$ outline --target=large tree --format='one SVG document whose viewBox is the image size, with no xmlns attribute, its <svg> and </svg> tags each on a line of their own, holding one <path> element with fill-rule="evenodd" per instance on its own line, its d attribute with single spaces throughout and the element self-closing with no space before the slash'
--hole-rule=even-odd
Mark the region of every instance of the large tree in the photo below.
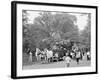
<svg viewBox="0 0 100 80">
<path fill-rule="evenodd" d="M 28 26 L 26 30 L 28 31 L 27 34 L 27 38 L 29 39 L 28 41 L 30 44 L 32 48 L 32 45 L 36 45 L 36 47 L 41 47 L 39 46 L 43 43 L 40 43 L 46 41 L 45 45 L 46 43 L 47 45 L 53 43 L 54 40 L 68 39 L 69 38 L 76 37 L 78 34 L 78 27 L 73 23 L 76 21 L 76 17 L 67 13 L 54 12 L 56 13 L 54 15 L 52 12 L 48 12 L 44 11 L 45 12 L 39 13 L 39 16 L 34 19 L 34 23 L 32 24 L 26 24 L 26 26 Z"/>
<path fill-rule="evenodd" d="M 76 21 L 76 17 L 68 14 L 69 13 L 57 13 L 53 14 L 49 12 L 44 12 L 40 13 L 40 16 L 36 18 L 35 19 L 35 24 L 39 25 L 39 28 L 46 31 L 49 35 L 49 37 L 52 37 L 57 38 L 58 35 L 58 40 L 61 36 L 61 34 L 66 34 L 70 32 L 71 33 L 77 31 L 78 31 L 78 29 L 75 25 L 74 22 Z M 64 37 L 66 37 L 65 35 Z"/>
</svg>

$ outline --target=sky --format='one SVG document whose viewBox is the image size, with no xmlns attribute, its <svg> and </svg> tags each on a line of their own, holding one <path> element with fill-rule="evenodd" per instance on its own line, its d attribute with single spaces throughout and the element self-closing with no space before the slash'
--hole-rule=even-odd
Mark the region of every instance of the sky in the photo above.
<svg viewBox="0 0 100 80">
<path fill-rule="evenodd" d="M 72 15 L 75 15 L 77 19 L 77 22 L 75 24 L 78 26 L 79 30 L 82 30 L 86 27 L 88 18 L 88 14 L 82 14 L 84 15 L 80 14 L 73 13 Z M 71 13 L 70 12 L 70 14 L 71 14 Z"/>
<path fill-rule="evenodd" d="M 68 13 L 75 16 L 76 16 L 77 20 L 78 21 L 74 24 L 77 25 L 80 31 L 84 29 L 87 24 L 88 16 L 88 14 L 75 13 Z M 38 14 L 41 12 L 35 11 L 27 11 L 28 15 L 28 17 L 29 21 L 27 22 L 32 23 L 34 22 L 34 18 L 40 15 Z"/>
</svg>

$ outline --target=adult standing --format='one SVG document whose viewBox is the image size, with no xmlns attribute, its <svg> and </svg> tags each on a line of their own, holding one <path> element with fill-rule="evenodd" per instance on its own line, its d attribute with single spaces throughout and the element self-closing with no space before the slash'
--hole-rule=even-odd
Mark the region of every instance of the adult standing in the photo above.
<svg viewBox="0 0 100 80">
<path fill-rule="evenodd" d="M 30 50 L 29 55 L 29 62 L 32 62 L 32 52 Z"/>
<path fill-rule="evenodd" d="M 87 55 L 87 61 L 90 60 L 91 56 L 90 57 L 90 52 L 88 50 Z"/>
<path fill-rule="evenodd" d="M 76 53 L 76 61 L 78 65 L 79 63 L 79 61 L 81 56 L 81 52 L 78 50 Z"/>
</svg>

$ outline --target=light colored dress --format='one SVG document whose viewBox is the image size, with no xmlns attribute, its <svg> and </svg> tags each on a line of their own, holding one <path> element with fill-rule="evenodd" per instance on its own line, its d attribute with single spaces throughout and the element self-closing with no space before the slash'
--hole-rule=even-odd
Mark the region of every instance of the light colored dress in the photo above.
<svg viewBox="0 0 100 80">
<path fill-rule="evenodd" d="M 76 57 L 76 58 L 80 58 L 81 57 L 81 53 L 79 52 L 77 52 Z"/>
<path fill-rule="evenodd" d="M 29 62 L 32 62 L 32 52 L 30 52 L 29 55 Z"/>
<path fill-rule="evenodd" d="M 70 66 L 71 58 L 68 56 L 65 57 L 66 65 L 68 68 Z"/>
<path fill-rule="evenodd" d="M 70 63 L 71 62 L 71 58 L 68 56 L 66 56 L 65 59 L 66 63 Z"/>
</svg>

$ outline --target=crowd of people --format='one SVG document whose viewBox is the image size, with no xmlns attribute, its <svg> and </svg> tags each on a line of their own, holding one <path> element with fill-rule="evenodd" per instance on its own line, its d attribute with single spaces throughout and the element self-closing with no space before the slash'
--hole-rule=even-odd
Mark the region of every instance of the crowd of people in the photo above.
<svg viewBox="0 0 100 80">
<path fill-rule="evenodd" d="M 71 60 L 75 60 L 77 63 L 78 66 L 80 59 L 81 61 L 86 54 L 87 58 L 87 62 L 89 60 L 91 60 L 91 58 L 90 49 L 85 47 L 86 48 L 81 48 L 80 50 L 80 46 L 79 48 L 75 42 L 70 42 L 72 41 L 68 42 L 67 44 L 62 43 L 64 44 L 56 43 L 57 44 L 53 45 L 52 49 L 50 46 L 50 48 L 46 48 L 42 49 L 36 48 L 35 52 L 36 62 L 40 61 L 42 63 L 48 63 L 52 62 L 57 61 L 57 62 L 62 60 L 66 62 L 67 67 L 71 66 L 70 65 Z M 29 56 L 29 61 L 33 61 L 32 58 L 32 56 L 33 52 L 32 54 L 31 50 L 28 51 L 30 58 Z"/>
</svg>

